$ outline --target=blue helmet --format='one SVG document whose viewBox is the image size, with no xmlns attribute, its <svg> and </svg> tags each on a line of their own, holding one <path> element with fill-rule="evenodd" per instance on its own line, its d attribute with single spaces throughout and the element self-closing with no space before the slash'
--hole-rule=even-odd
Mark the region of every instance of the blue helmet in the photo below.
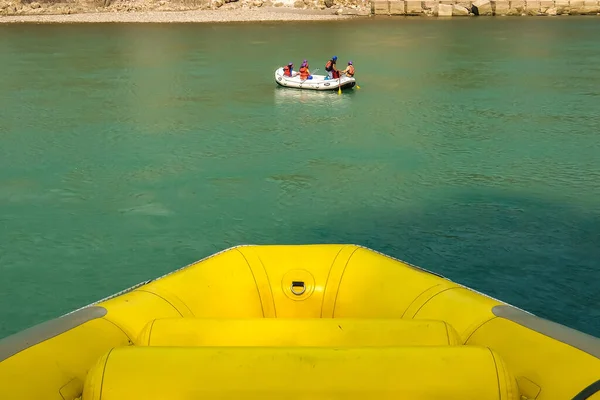
<svg viewBox="0 0 600 400">
<path fill-rule="evenodd" d="M 332 59 L 334 61 L 338 60 L 337 59 L 337 56 L 333 56 Z"/>
</svg>

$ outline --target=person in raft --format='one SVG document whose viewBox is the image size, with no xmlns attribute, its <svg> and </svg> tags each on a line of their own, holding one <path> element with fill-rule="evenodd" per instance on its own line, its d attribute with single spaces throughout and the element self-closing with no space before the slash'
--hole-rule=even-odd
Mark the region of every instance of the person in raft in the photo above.
<svg viewBox="0 0 600 400">
<path fill-rule="evenodd" d="M 295 74 L 293 70 L 293 64 L 291 61 L 287 66 L 283 67 L 283 70 L 284 76 L 291 77 L 296 76 L 293 74 Z"/>
<path fill-rule="evenodd" d="M 326 64 L 325 67 L 326 72 L 327 70 L 328 76 L 326 79 L 338 79 L 340 76 L 340 72 L 336 67 L 337 56 L 333 56 Z"/>
<path fill-rule="evenodd" d="M 299 70 L 299 75 L 301 80 L 309 80 L 313 78 L 310 74 L 310 72 L 308 68 L 308 63 L 307 65 L 306 60 L 304 60 Z"/>
<path fill-rule="evenodd" d="M 345 75 L 349 77 L 353 77 L 355 73 L 355 70 L 352 61 L 348 61 L 348 67 L 341 72 L 345 74 Z"/>
</svg>

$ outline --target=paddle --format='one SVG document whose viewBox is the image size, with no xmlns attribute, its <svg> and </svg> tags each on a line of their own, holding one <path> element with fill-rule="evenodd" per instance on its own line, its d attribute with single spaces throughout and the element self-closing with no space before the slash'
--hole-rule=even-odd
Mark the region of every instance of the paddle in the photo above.
<svg viewBox="0 0 600 400">
<path fill-rule="evenodd" d="M 313 73 L 317 72 L 318 70 L 319 72 L 319 68 L 316 68 L 309 76 L 309 77 L 313 75 Z M 304 80 L 301 79 L 302 84 L 303 83 L 307 81 L 308 80 L 309 80 L 308 78 Z"/>
</svg>

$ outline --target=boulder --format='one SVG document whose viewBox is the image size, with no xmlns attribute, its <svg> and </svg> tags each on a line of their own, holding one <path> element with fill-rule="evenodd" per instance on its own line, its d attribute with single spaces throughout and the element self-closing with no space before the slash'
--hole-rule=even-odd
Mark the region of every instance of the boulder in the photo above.
<svg viewBox="0 0 600 400">
<path fill-rule="evenodd" d="M 556 16 L 557 14 L 557 8 L 555 7 L 551 7 L 553 8 L 549 8 L 546 12 L 547 15 L 552 16 Z"/>
<path fill-rule="evenodd" d="M 540 3 L 540 12 L 543 13 L 547 13 L 547 10 L 551 8 L 555 7 L 555 5 L 554 0 L 541 0 Z"/>
<path fill-rule="evenodd" d="M 574 15 L 582 14 L 583 12 L 584 1 L 582 0 L 570 0 L 569 9 L 569 14 Z"/>
<path fill-rule="evenodd" d="M 540 0 L 526 0 L 525 9 L 525 13 L 528 15 L 538 15 L 540 12 Z"/>
<path fill-rule="evenodd" d="M 406 0 L 406 14 L 409 15 L 418 15 L 422 14 L 424 10 L 423 11 L 422 2 L 419 0 Z"/>
<path fill-rule="evenodd" d="M 465 7 L 458 4 L 454 4 L 453 6 L 452 13 L 453 16 L 468 16 L 469 14 L 469 10 Z"/>
<path fill-rule="evenodd" d="M 557 10 L 557 14 L 568 14 L 570 8 L 569 4 L 569 0 L 555 0 L 555 7 Z"/>
<path fill-rule="evenodd" d="M 390 0 L 389 5 L 389 11 L 390 15 L 405 15 L 406 13 L 405 5 L 405 1 L 403 0 Z"/>
<path fill-rule="evenodd" d="M 453 14 L 453 6 L 448 4 L 444 4 L 440 3 L 438 6 L 438 16 L 441 17 L 451 17 Z"/>
<path fill-rule="evenodd" d="M 373 1 L 374 13 L 376 15 L 389 15 L 390 11 L 390 7 L 389 2 L 388 0 L 375 0 Z"/>
<path fill-rule="evenodd" d="M 495 15 L 500 16 L 504 16 L 509 15 L 510 11 L 510 4 L 508 0 L 498 0 L 495 2 L 494 13 Z"/>
<path fill-rule="evenodd" d="M 423 4 L 423 8 L 426 14 L 431 15 L 437 15 L 438 12 L 439 0 L 426 0 L 422 2 Z"/>
<path fill-rule="evenodd" d="M 303 8 L 305 5 L 303 0 L 296 0 L 293 5 L 294 8 Z"/>
<path fill-rule="evenodd" d="M 327 8 L 331 8 L 332 7 L 334 3 L 333 0 L 324 0 L 324 4 Z"/>
<path fill-rule="evenodd" d="M 472 5 L 472 11 L 474 15 L 492 15 L 492 11 L 491 2 L 488 0 L 475 0 Z"/>
<path fill-rule="evenodd" d="M 525 10 L 525 0 L 511 0 L 509 4 L 510 4 L 510 6 L 509 11 L 507 15 L 513 16 L 517 15 L 521 15 L 524 14 Z"/>
<path fill-rule="evenodd" d="M 600 12 L 600 8 L 597 0 L 584 0 L 583 11 L 583 13 L 588 14 L 596 14 Z"/>
</svg>

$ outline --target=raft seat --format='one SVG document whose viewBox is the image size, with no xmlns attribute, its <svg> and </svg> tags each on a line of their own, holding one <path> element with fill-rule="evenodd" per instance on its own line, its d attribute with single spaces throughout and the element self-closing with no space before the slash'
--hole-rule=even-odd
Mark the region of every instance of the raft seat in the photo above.
<svg viewBox="0 0 600 400">
<path fill-rule="evenodd" d="M 142 399 L 146 400 L 229 399 L 274 399 L 295 398 L 323 400 L 418 399 L 436 399 L 519 400 L 517 383 L 498 355 L 488 348 L 471 346 L 371 347 L 296 347 L 148 347 L 130 346 L 116 348 L 105 355 L 90 369 L 85 382 L 82 400 L 119 400 Z"/>
<path fill-rule="evenodd" d="M 149 321 L 141 332 L 136 342 L 138 346 L 170 346 L 174 347 L 217 346 L 234 346 L 309 347 L 328 346 L 353 347 L 428 346 L 454 346 L 462 344 L 455 329 L 445 321 L 430 320 L 323 318 L 308 318 L 304 319 L 284 318 L 232 319 L 177 318 L 162 318 Z"/>
</svg>

